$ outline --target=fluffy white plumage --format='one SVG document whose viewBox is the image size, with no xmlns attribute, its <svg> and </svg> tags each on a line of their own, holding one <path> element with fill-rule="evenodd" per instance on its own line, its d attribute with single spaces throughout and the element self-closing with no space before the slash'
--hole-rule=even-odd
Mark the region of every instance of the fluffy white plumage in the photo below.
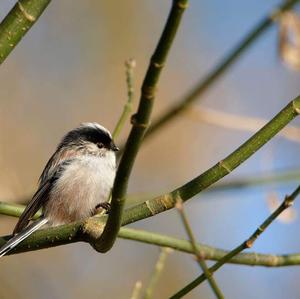
<svg viewBox="0 0 300 299">
<path fill-rule="evenodd" d="M 50 197 L 44 212 L 45 216 L 52 225 L 59 225 L 63 223 L 84 219 L 92 215 L 97 204 L 107 201 L 114 181 L 115 176 L 116 160 L 113 152 L 107 152 L 106 157 L 98 156 L 82 156 L 84 157 L 74 159 L 65 169 L 61 176 L 56 182 L 50 193 Z"/>
<path fill-rule="evenodd" d="M 78 127 L 72 130 L 65 135 L 52 156 L 46 165 L 41 175 L 39 188 L 22 214 L 14 230 L 14 235 L 5 245 L 0 248 L 0 257 L 6 254 L 36 230 L 46 224 L 52 226 L 68 223 L 75 221 L 82 220 L 93 215 L 100 204 L 107 201 L 114 181 L 116 169 L 116 160 L 115 153 L 118 149 L 112 140 L 112 136 L 108 130 L 97 123 L 92 122 L 90 123 L 83 123 Z M 32 217 L 41 207 L 43 211 L 43 216 L 38 220 L 30 224 Z"/>
</svg>

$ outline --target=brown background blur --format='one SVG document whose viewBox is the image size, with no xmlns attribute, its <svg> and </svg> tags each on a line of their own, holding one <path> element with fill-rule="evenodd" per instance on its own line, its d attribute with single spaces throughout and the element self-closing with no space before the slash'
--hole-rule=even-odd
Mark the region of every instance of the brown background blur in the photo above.
<svg viewBox="0 0 300 299">
<path fill-rule="evenodd" d="M 171 1 L 80 1 L 62 0 L 51 3 L 37 23 L 16 48 L 1 67 L 0 82 L 0 200 L 13 202 L 29 197 L 34 192 L 39 175 L 59 140 L 66 131 L 85 121 L 97 121 L 112 131 L 126 100 L 126 86 L 124 72 L 124 61 L 132 56 L 138 63 L 135 71 L 136 105 L 139 97 L 139 88 L 149 60 L 165 22 Z M 156 247 L 119 239 L 114 248 L 106 255 L 99 254 L 86 244 L 77 244 L 8 257 L 1 259 L 0 276 L 0 298 L 130 298 L 134 284 L 138 280 L 147 285 L 159 251 Z M 200 1 L 192 0 L 185 16 L 160 81 L 154 112 L 156 116 L 167 107 L 179 99 L 192 87 L 266 14 L 280 1 Z M 224 157 L 250 136 L 249 132 L 232 131 L 198 122 L 183 114 L 147 142 L 138 155 L 129 188 L 130 193 L 160 194 L 186 182 Z M 240 60 L 214 87 L 205 93 L 201 105 L 226 112 L 269 119 L 299 93 L 299 74 L 288 70 L 277 58 L 277 32 L 274 27 L 254 44 Z M 280 196 L 291 191 L 295 184 L 243 191 L 202 194 L 185 205 L 197 239 L 202 242 L 229 249 L 241 242 L 270 213 L 264 200 L 267 191 L 275 190 Z M 240 266 L 225 266 L 215 275 L 227 298 L 299 298 L 298 278 L 300 273 L 297 268 L 281 269 L 252 268 Z M 299 145 L 278 137 L 231 175 L 229 179 L 266 170 L 295 167 L 299 165 Z M 170 256 L 155 293 L 155 298 L 166 298 L 182 287 L 199 273 L 198 266 L 189 255 L 174 253 Z M 297 229 L 299 222 L 298 218 L 290 226 L 277 223 L 260 239 L 254 249 L 262 252 L 283 253 L 300 251 Z M 133 225 L 133 226 L 186 238 L 177 213 L 172 211 Z M 191 293 L 187 298 L 215 298 L 206 284 Z M 0 234 L 8 234 L 17 220 L 1 216 Z M 13 5 L 15 1 L 1 0 L 0 5 L 0 18 L 4 17 Z M 131 126 L 127 125 L 117 143 L 125 139 Z"/>
</svg>

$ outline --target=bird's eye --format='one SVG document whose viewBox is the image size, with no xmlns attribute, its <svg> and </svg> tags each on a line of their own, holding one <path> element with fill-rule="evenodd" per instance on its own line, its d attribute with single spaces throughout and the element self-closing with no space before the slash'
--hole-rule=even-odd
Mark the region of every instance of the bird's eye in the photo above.
<svg viewBox="0 0 300 299">
<path fill-rule="evenodd" d="M 99 142 L 98 141 L 97 145 L 99 149 L 103 148 L 104 147 L 103 143 Z"/>
</svg>

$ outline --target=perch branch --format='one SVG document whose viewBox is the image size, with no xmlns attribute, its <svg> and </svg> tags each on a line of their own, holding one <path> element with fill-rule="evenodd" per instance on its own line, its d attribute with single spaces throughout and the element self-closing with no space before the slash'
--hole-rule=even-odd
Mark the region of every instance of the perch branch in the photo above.
<svg viewBox="0 0 300 299">
<path fill-rule="evenodd" d="M 13 254 L 53 247 L 66 244 L 82 241 L 89 242 L 88 236 L 83 236 L 83 233 L 85 225 L 84 223 L 75 223 L 77 224 L 68 225 L 36 231 L 32 236 L 25 240 L 13 251 L 8 254 Z M 186 253 L 194 254 L 194 250 L 192 246 L 191 242 L 161 234 L 141 230 L 122 227 L 119 232 L 118 237 L 129 240 L 145 243 L 162 247 L 168 247 Z M 261 254 L 253 252 L 254 253 L 241 253 L 231 259 L 229 263 L 253 266 L 278 267 L 300 265 L 300 253 L 285 255 Z M 229 252 L 227 251 L 202 244 L 197 244 L 197 248 L 201 251 L 203 258 L 210 260 L 220 260 Z M 99 224 L 102 223 L 98 220 L 93 227 L 93 235 L 101 234 L 101 230 L 104 227 Z M 0 207 L 0 214 L 13 215 L 10 211 L 1 204 Z M 15 216 L 20 216 L 25 207 L 24 205 L 21 209 L 16 209 L 14 215 Z M 0 246 L 2 246 L 10 236 L 0 237 Z M 10 209 L 14 209 L 15 205 L 11 205 Z M 5 204 L 8 206 L 11 204 Z"/>
</svg>

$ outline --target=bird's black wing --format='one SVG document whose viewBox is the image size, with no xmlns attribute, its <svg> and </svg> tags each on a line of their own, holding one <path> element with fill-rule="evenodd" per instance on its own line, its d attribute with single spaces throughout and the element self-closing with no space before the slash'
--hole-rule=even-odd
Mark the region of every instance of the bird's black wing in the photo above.
<svg viewBox="0 0 300 299">
<path fill-rule="evenodd" d="M 31 219 L 38 210 L 49 200 L 49 196 L 55 182 L 61 175 L 65 168 L 73 159 L 69 159 L 64 161 L 58 165 L 50 178 L 40 184 L 39 188 L 33 196 L 31 200 L 21 215 L 14 229 L 13 234 L 19 233 L 21 231 L 27 226 Z"/>
<path fill-rule="evenodd" d="M 44 184 L 40 186 L 40 187 L 34 195 L 29 203 L 21 215 L 14 229 L 13 234 L 19 233 L 21 231 L 27 226 L 31 219 L 34 215 L 48 199 L 48 198 L 51 188 L 52 185 L 50 180 L 47 180 Z"/>
</svg>

